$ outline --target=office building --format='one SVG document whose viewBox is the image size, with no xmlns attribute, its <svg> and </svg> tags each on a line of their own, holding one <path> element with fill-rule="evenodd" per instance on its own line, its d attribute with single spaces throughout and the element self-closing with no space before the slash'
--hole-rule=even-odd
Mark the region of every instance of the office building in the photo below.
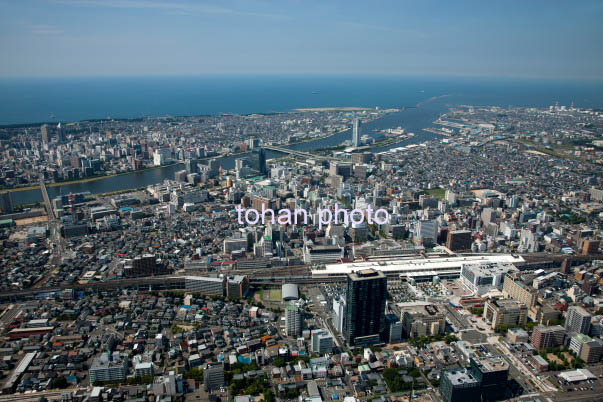
<svg viewBox="0 0 603 402">
<path fill-rule="evenodd" d="M 503 290 L 503 282 L 506 274 L 513 271 L 517 271 L 517 268 L 511 264 L 505 264 L 495 263 L 493 264 L 464 264 L 461 271 L 461 279 L 464 285 L 478 296 L 480 296 L 494 289 Z"/>
<path fill-rule="evenodd" d="M 603 340 L 596 338 L 598 339 L 592 339 L 583 343 L 579 356 L 585 363 L 590 364 L 597 363 L 601 360 L 603 353 Z"/>
<path fill-rule="evenodd" d="M 343 333 L 344 326 L 345 312 L 345 299 L 341 298 L 342 297 L 338 297 L 333 300 L 333 324 L 335 328 L 339 333 Z"/>
<path fill-rule="evenodd" d="M 208 295 L 224 296 L 225 290 L 225 280 L 222 278 L 207 277 L 195 276 L 185 276 L 185 289 L 193 292 L 197 292 L 201 294 Z"/>
<path fill-rule="evenodd" d="M 331 161 L 329 168 L 329 174 L 332 176 L 341 176 L 344 180 L 352 176 L 353 168 L 353 164 L 347 162 L 335 161 Z M 338 188 L 341 186 L 337 186 Z"/>
<path fill-rule="evenodd" d="M 224 363 L 209 363 L 203 372 L 205 390 L 210 391 L 217 389 L 224 386 L 225 382 Z"/>
<path fill-rule="evenodd" d="M 153 376 L 154 372 L 153 363 L 151 362 L 142 362 L 135 365 L 135 373 L 136 377 L 144 377 Z"/>
<path fill-rule="evenodd" d="M 387 279 L 383 272 L 372 269 L 365 269 L 347 275 L 347 285 L 346 304 L 344 324 L 344 336 L 349 345 L 358 345 L 374 343 L 379 341 L 381 332 L 384 328 L 385 318 L 384 320 L 387 289 Z"/>
<path fill-rule="evenodd" d="M 403 329 L 403 324 L 400 320 L 396 314 L 387 314 L 385 318 L 385 329 L 383 338 L 385 342 L 392 343 L 398 343 L 402 341 Z"/>
<path fill-rule="evenodd" d="M 167 274 L 170 272 L 164 264 L 157 260 L 156 256 L 151 254 L 146 254 L 127 261 L 124 266 L 123 273 L 124 276 L 129 278 L 136 277 L 141 277 Z"/>
<path fill-rule="evenodd" d="M 594 255 L 599 253 L 600 241 L 601 240 L 589 239 L 583 241 L 582 254 L 585 255 Z"/>
<path fill-rule="evenodd" d="M 440 390 L 442 397 L 445 402 L 481 402 L 481 390 L 480 383 L 467 368 L 460 369 L 456 368 L 442 372 L 440 380 Z"/>
<path fill-rule="evenodd" d="M 261 174 L 266 174 L 267 170 L 266 161 L 266 156 L 264 148 L 260 147 L 253 149 L 251 155 L 251 162 L 252 168 Z"/>
<path fill-rule="evenodd" d="M 521 280 L 520 273 L 516 272 L 506 274 L 503 286 L 503 297 L 510 298 L 525 304 L 530 309 L 536 306 L 537 299 L 537 295 L 535 290 L 525 285 Z"/>
<path fill-rule="evenodd" d="M 357 147 L 361 146 L 360 145 L 360 128 L 361 122 L 360 124 L 360 119 L 356 118 L 353 121 L 352 143 L 352 146 Z"/>
<path fill-rule="evenodd" d="M 553 326 L 536 326 L 533 331 L 531 340 L 531 344 L 535 349 L 540 350 L 562 345 L 564 343 L 565 333 L 565 329 L 559 325 Z"/>
<path fill-rule="evenodd" d="M 238 237 L 229 237 L 224 239 L 223 244 L 223 250 L 224 254 L 229 254 L 234 251 L 247 250 L 247 239 L 240 236 Z"/>
<path fill-rule="evenodd" d="M 491 322 L 492 329 L 496 330 L 502 327 L 520 327 L 525 325 L 527 320 L 527 308 L 525 304 L 512 300 L 487 300 L 484 307 L 483 318 Z"/>
<path fill-rule="evenodd" d="M 50 142 L 51 135 L 48 124 L 44 124 L 40 127 L 41 133 L 41 137 L 43 142 L 48 143 Z"/>
<path fill-rule="evenodd" d="M 303 326 L 303 319 L 302 312 L 299 307 L 293 304 L 290 304 L 285 307 L 286 335 L 290 337 L 295 337 L 299 336 L 302 332 Z"/>
<path fill-rule="evenodd" d="M 247 276 L 240 275 L 236 275 L 233 277 L 229 277 L 226 282 L 226 297 L 234 299 L 239 299 L 244 298 L 247 294 L 249 287 L 249 281 Z"/>
<path fill-rule="evenodd" d="M 308 242 L 309 243 L 304 244 L 304 263 L 313 265 L 318 264 L 324 264 L 336 262 L 340 261 L 344 254 L 344 248 L 334 245 L 333 246 L 327 245 L 314 245 Z"/>
<path fill-rule="evenodd" d="M 0 200 L 1 204 L 0 206 L 4 214 L 8 214 L 13 212 L 15 210 L 14 209 L 11 192 L 7 191 L 0 194 Z"/>
<path fill-rule="evenodd" d="M 472 232 L 467 230 L 457 230 L 448 232 L 446 244 L 447 248 L 454 252 L 471 252 L 471 246 L 473 241 Z"/>
<path fill-rule="evenodd" d="M 568 308 L 566 321 L 565 324 L 565 328 L 567 332 L 574 333 L 588 334 L 590 329 L 591 319 L 591 315 L 583 307 L 577 306 L 573 306 Z"/>
<path fill-rule="evenodd" d="M 59 122 L 56 129 L 58 142 L 61 144 L 66 142 L 66 137 L 64 129 L 62 127 L 60 122 Z"/>
<path fill-rule="evenodd" d="M 185 169 L 187 173 L 188 174 L 197 173 L 199 172 L 198 165 L 198 161 L 195 159 L 187 159 L 185 162 Z"/>
<path fill-rule="evenodd" d="M 419 244 L 426 246 L 431 246 L 435 244 L 438 237 L 439 231 L 439 226 L 437 220 L 431 219 L 433 220 L 420 220 L 415 227 L 415 231 L 414 235 L 417 240 Z"/>
<path fill-rule="evenodd" d="M 507 388 L 507 384 L 509 369 L 509 363 L 501 356 L 493 356 L 491 357 L 475 357 L 470 359 L 471 371 L 476 380 L 480 381 L 482 401 L 494 401 L 504 399 Z"/>
<path fill-rule="evenodd" d="M 574 333 L 571 337 L 570 339 L 569 348 L 579 356 L 582 350 L 584 344 L 588 343 L 588 342 L 592 341 L 592 338 L 591 338 L 587 335 L 579 333 Z"/>
<path fill-rule="evenodd" d="M 174 371 L 169 371 L 167 375 L 163 375 L 155 378 L 152 387 L 154 395 L 158 397 L 175 396 L 183 393 L 183 380 L 181 374 L 177 375 Z"/>
<path fill-rule="evenodd" d="M 116 382 L 125 380 L 127 376 L 127 370 L 128 364 L 127 359 L 124 355 L 123 357 L 117 352 L 106 352 L 92 362 L 89 371 L 89 378 L 92 383 L 101 382 Z"/>
<path fill-rule="evenodd" d="M 327 330 L 323 329 L 311 330 L 311 344 L 312 352 L 320 354 L 331 353 L 333 348 L 333 338 Z"/>
<path fill-rule="evenodd" d="M 441 335 L 445 334 L 445 328 L 446 322 L 444 314 L 434 305 L 427 305 L 419 304 L 415 306 L 403 307 L 401 311 L 402 317 L 402 330 L 404 338 L 413 338 L 423 336 L 428 336 Z"/>
</svg>

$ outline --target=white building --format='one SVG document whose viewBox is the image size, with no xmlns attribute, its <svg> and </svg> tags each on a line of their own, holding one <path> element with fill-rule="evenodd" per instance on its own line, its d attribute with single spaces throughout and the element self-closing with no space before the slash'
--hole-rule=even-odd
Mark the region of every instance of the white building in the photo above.
<svg viewBox="0 0 603 402">
<path fill-rule="evenodd" d="M 302 331 L 303 323 L 302 313 L 298 306 L 292 304 L 286 305 L 286 313 L 285 317 L 286 323 L 286 335 L 292 337 L 296 337 L 300 335 Z"/>
<path fill-rule="evenodd" d="M 463 264 L 461 271 L 461 279 L 464 285 L 475 294 L 480 296 L 494 289 L 502 290 L 505 275 L 510 272 L 515 272 L 519 270 L 512 264 L 505 264 L 497 263 L 495 264 Z"/>
<path fill-rule="evenodd" d="M 104 353 L 98 358 L 94 360 L 89 370 L 89 376 L 92 383 L 97 382 L 120 381 L 126 380 L 128 363 L 126 356 L 122 357 L 117 351 L 113 353 Z"/>
<path fill-rule="evenodd" d="M 319 329 L 311 331 L 311 340 L 312 352 L 322 354 L 327 353 L 331 353 L 333 348 L 333 338 L 327 330 L 323 329 Z"/>
<path fill-rule="evenodd" d="M 166 164 L 169 159 L 169 157 L 171 153 L 170 149 L 166 148 L 158 148 L 160 149 L 156 149 L 153 155 L 154 166 L 160 166 Z"/>
<path fill-rule="evenodd" d="M 343 332 L 343 327 L 345 312 L 345 298 L 337 298 L 333 300 L 333 323 L 337 331 L 341 333 Z"/>
</svg>

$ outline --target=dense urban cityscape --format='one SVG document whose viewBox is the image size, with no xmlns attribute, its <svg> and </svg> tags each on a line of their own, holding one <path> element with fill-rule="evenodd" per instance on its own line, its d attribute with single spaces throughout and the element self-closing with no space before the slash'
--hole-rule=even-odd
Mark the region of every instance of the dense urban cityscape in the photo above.
<svg viewBox="0 0 603 402">
<path fill-rule="evenodd" d="M 603 1 L 362 0 L 0 0 L 0 387 L 1 402 L 603 402 L 603 42 Z"/>
<path fill-rule="evenodd" d="M 0 400 L 123 401 L 367 401 L 598 400 L 603 387 L 603 296 L 603 257 L 600 246 L 603 226 L 603 112 L 569 105 L 534 108 L 449 105 L 447 111 L 420 132 L 406 132 L 403 127 L 378 127 L 383 118 L 402 109 L 330 108 L 271 114 L 121 119 L 18 125 L 2 127 L 0 281 L 2 379 Z M 66 193 L 50 198 L 47 189 L 67 181 L 108 180 L 105 176 L 175 166 L 175 176 L 157 184 L 104 193 Z M 290 145 L 324 139 L 343 132 L 347 138 L 328 147 L 297 150 Z M 261 211 L 305 212 L 305 221 L 285 222 Z M 42 202 L 18 206 L 18 191 L 38 190 Z M 370 209 L 387 211 L 387 222 L 353 219 Z M 240 210 L 254 211 L 258 219 L 241 221 Z M 340 220 L 321 221 L 321 210 Z M 224 156 L 234 157 L 233 167 L 221 163 Z M 423 133 L 436 134 L 423 142 Z"/>
</svg>

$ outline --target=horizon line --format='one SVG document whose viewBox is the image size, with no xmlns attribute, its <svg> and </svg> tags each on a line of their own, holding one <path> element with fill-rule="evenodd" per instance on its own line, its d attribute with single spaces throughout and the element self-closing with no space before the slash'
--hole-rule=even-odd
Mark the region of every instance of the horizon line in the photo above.
<svg viewBox="0 0 603 402">
<path fill-rule="evenodd" d="M 213 72 L 206 73 L 196 73 L 174 74 L 165 73 L 155 74 L 107 74 L 59 75 L 12 75 L 0 76 L 1 81 L 19 80 L 52 79 L 60 80 L 65 79 L 133 79 L 156 78 L 190 78 L 213 77 L 283 77 L 310 78 L 314 77 L 371 78 L 431 78 L 454 79 L 507 79 L 526 80 L 587 81 L 591 82 L 596 81 L 603 82 L 603 76 L 566 76 L 497 74 L 464 74 L 442 73 L 427 74 L 417 73 L 383 73 L 349 72 L 342 73 L 330 72 Z"/>
</svg>

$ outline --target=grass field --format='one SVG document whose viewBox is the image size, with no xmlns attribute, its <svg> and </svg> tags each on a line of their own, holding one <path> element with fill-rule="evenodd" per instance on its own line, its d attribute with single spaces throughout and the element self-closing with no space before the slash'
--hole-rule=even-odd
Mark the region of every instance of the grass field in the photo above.
<svg viewBox="0 0 603 402">
<path fill-rule="evenodd" d="M 428 189 L 423 191 L 423 193 L 428 195 L 437 197 L 441 199 L 443 199 L 445 195 L 445 189 L 438 188 L 436 189 Z"/>
<path fill-rule="evenodd" d="M 269 293 L 270 300 L 273 301 L 280 301 L 282 297 L 281 289 L 271 289 Z"/>
</svg>

